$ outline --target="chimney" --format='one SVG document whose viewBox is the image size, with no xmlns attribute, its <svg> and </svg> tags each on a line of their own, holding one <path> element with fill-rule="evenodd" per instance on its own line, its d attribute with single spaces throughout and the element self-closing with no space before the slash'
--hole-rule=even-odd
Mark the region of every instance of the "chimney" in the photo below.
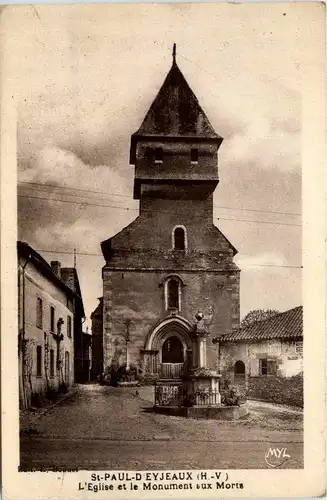
<svg viewBox="0 0 327 500">
<path fill-rule="evenodd" d="M 60 278 L 61 278 L 61 263 L 58 261 L 51 261 L 51 267 L 53 272 Z"/>
</svg>

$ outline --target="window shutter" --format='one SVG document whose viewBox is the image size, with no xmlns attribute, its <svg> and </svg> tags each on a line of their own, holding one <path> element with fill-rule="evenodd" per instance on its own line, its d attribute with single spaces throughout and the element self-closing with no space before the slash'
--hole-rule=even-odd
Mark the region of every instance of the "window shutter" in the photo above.
<svg viewBox="0 0 327 500">
<path fill-rule="evenodd" d="M 257 359 L 251 359 L 250 362 L 250 376 L 258 376 L 259 374 L 259 360 Z"/>
</svg>

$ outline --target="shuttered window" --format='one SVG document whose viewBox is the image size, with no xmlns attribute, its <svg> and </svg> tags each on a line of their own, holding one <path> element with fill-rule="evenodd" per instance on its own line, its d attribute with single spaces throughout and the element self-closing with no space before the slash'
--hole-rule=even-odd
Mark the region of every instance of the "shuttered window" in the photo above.
<svg viewBox="0 0 327 500">
<path fill-rule="evenodd" d="M 71 316 L 67 316 L 67 335 L 70 339 L 72 336 L 72 320 Z"/>
<path fill-rule="evenodd" d="M 54 362 L 55 364 L 54 357 L 54 351 L 52 348 L 50 351 L 50 377 L 54 377 Z"/>
<path fill-rule="evenodd" d="M 257 359 L 251 359 L 250 362 L 250 375 L 254 377 L 259 375 L 259 360 Z"/>
<path fill-rule="evenodd" d="M 38 328 L 42 328 L 43 326 L 43 302 L 41 298 L 37 297 L 36 308 L 36 325 Z"/>
<path fill-rule="evenodd" d="M 36 348 L 36 375 L 38 376 L 42 376 L 42 347 L 38 345 Z"/>
<path fill-rule="evenodd" d="M 260 359 L 260 375 L 267 376 L 272 375 L 276 375 L 277 373 L 277 365 L 275 360 L 271 360 L 264 358 L 265 359 Z"/>
<path fill-rule="evenodd" d="M 296 353 L 300 354 L 302 357 L 303 353 L 303 343 L 302 341 L 298 341 L 297 343 L 296 341 L 295 347 Z"/>
<path fill-rule="evenodd" d="M 55 308 L 52 306 L 50 306 L 50 330 L 51 332 L 55 332 Z"/>
</svg>

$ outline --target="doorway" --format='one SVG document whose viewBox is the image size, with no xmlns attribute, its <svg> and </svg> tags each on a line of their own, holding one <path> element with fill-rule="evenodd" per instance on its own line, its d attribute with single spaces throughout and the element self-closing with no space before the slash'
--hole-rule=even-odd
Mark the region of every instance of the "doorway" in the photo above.
<svg viewBox="0 0 327 500">
<path fill-rule="evenodd" d="M 245 386 L 246 379 L 245 381 L 245 366 L 244 362 L 240 361 L 237 361 L 234 366 L 234 383 L 242 388 Z"/>
<path fill-rule="evenodd" d="M 171 379 L 175 378 L 179 378 L 183 375 L 184 371 L 184 347 L 180 339 L 176 336 L 171 336 L 165 340 L 162 346 L 161 359 L 162 362 L 161 367 L 161 374 L 162 378 L 167 378 Z"/>
</svg>

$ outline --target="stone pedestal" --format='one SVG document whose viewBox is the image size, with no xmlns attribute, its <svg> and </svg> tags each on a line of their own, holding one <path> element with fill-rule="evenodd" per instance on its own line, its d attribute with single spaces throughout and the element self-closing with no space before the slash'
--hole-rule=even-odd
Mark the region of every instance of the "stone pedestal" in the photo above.
<svg viewBox="0 0 327 500">
<path fill-rule="evenodd" d="M 194 405 L 219 406 L 221 403 L 221 398 L 219 390 L 219 380 L 221 376 L 214 371 L 206 368 L 198 368 L 191 371 L 185 381 L 185 387 L 187 394 L 194 395 Z"/>
<path fill-rule="evenodd" d="M 201 318 L 194 327 L 192 340 L 194 348 L 193 353 L 193 367 L 184 378 L 178 387 L 175 383 L 171 388 L 166 383 L 162 389 L 156 387 L 155 394 L 155 403 L 154 408 L 156 412 L 191 418 L 199 418 L 229 420 L 235 420 L 247 414 L 248 410 L 246 405 L 232 406 L 221 405 L 220 384 L 221 375 L 214 370 L 206 368 L 206 339 L 209 333 L 206 328 Z M 189 356 L 191 359 L 191 352 Z"/>
<path fill-rule="evenodd" d="M 206 368 L 206 341 L 209 334 L 203 319 L 197 321 L 194 327 L 195 355 L 194 358 L 196 368 L 191 370 L 185 380 L 185 389 L 187 394 L 192 396 L 195 404 L 213 406 L 217 406 L 221 404 L 221 399 L 219 391 L 219 380 L 221 376 L 215 371 Z"/>
</svg>

